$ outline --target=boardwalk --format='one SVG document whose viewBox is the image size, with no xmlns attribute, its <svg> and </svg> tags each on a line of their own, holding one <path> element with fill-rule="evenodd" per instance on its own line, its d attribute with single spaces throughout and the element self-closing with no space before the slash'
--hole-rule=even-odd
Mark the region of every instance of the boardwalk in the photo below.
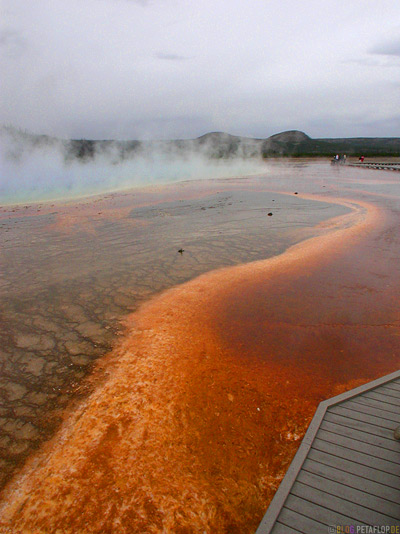
<svg viewBox="0 0 400 534">
<path fill-rule="evenodd" d="M 372 169 L 383 170 L 400 171 L 400 162 L 391 163 L 373 162 L 366 162 L 364 163 L 350 163 L 349 165 L 353 167 L 359 167 Z"/>
<path fill-rule="evenodd" d="M 333 532 L 357 532 L 356 526 L 398 526 L 399 530 L 382 530 L 382 532 L 400 532 L 400 441 L 394 439 L 394 431 L 400 424 L 400 371 L 391 374 L 321 403 L 293 461 L 258 529 L 256 534 L 313 534 Z M 374 532 L 365 528 L 361 532 Z"/>
</svg>

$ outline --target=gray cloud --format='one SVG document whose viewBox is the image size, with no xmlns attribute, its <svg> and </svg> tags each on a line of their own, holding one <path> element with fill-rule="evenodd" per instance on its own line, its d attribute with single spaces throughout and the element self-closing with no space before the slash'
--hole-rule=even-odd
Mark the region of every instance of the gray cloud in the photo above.
<svg viewBox="0 0 400 534">
<path fill-rule="evenodd" d="M 373 47 L 370 51 L 371 54 L 382 55 L 392 56 L 396 56 L 400 57 L 400 37 L 393 40 Z"/>
<path fill-rule="evenodd" d="M 394 66 L 398 67 L 398 62 L 396 57 L 392 57 L 395 55 L 372 53 L 371 51 L 372 57 L 370 54 L 366 57 L 359 58 L 355 59 L 351 59 L 343 61 L 343 64 L 359 66 L 364 67 L 371 67 L 390 68 Z"/>
<path fill-rule="evenodd" d="M 185 61 L 193 58 L 193 56 L 186 56 L 175 54 L 160 52 L 155 53 L 155 57 L 162 60 L 179 61 Z"/>
<path fill-rule="evenodd" d="M 13 58 L 20 56 L 27 48 L 27 43 L 25 38 L 17 31 L 13 29 L 8 28 L 4 28 L 0 30 L 0 48 L 3 54 L 5 54 Z"/>
<path fill-rule="evenodd" d="M 361 122 L 360 127 L 365 131 L 369 132 L 369 136 L 380 136 L 384 137 L 388 135 L 384 133 L 390 128 L 391 131 L 396 132 L 400 132 L 400 113 L 395 116 L 386 118 L 382 120 L 368 121 L 368 120 Z"/>
<path fill-rule="evenodd" d="M 396 115 L 400 106 L 398 90 L 392 85 L 400 82 L 398 31 L 394 25 L 400 14 L 399 0 L 367 1 L 359 10 L 360 0 L 339 0 L 328 2 L 309 0 L 298 5 L 292 0 L 230 0 L 203 0 L 199 3 L 180 0 L 40 0 L 2 0 L 5 27 L 0 34 L 0 68 L 2 75 L 0 94 L 0 122 L 51 135 L 78 138 L 171 138 L 196 137 L 208 131 L 227 131 L 232 134 L 265 137 L 286 129 L 300 129 L 314 137 L 363 135 L 362 124 L 356 117 L 363 117 L 369 136 L 375 120 L 381 133 L 395 136 L 395 124 L 387 119 Z"/>
<path fill-rule="evenodd" d="M 120 1 L 128 3 L 137 4 L 142 6 L 145 7 L 149 5 L 150 5 L 151 0 L 120 0 Z M 110 0 L 114 2 L 116 0 Z"/>
</svg>

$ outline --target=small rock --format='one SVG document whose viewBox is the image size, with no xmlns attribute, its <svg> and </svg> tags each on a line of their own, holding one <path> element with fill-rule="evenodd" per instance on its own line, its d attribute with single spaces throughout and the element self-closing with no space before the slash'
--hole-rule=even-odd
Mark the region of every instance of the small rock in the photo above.
<svg viewBox="0 0 400 534">
<path fill-rule="evenodd" d="M 271 212 L 267 214 L 269 215 L 267 216 L 271 216 L 274 214 Z"/>
<path fill-rule="evenodd" d="M 394 437 L 396 440 L 400 440 L 400 426 L 398 426 L 394 431 Z"/>
<path fill-rule="evenodd" d="M 183 254 L 184 250 L 184 248 L 183 250 L 182 248 L 177 251 L 181 254 Z"/>
</svg>

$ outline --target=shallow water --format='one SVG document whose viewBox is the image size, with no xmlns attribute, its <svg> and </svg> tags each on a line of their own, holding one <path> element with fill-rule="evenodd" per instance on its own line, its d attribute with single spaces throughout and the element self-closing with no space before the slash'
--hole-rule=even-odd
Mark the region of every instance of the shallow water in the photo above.
<svg viewBox="0 0 400 534">
<path fill-rule="evenodd" d="M 46 204 L 3 207 L 0 212 L 1 266 L 0 288 L 2 329 L 1 334 L 1 462 L 3 483 L 30 452 L 51 435 L 60 422 L 60 410 L 72 396 L 87 393 L 80 383 L 95 360 L 110 350 L 121 331 L 120 319 L 151 295 L 213 269 L 273 256 L 308 235 L 312 226 L 325 219 L 346 212 L 345 208 L 285 195 L 251 190 L 260 188 L 260 180 L 249 179 L 244 181 L 186 184 L 161 189 L 136 191 L 132 194 L 110 195 L 88 199 L 75 204 Z"/>
<path fill-rule="evenodd" d="M 323 220 L 350 212 L 349 208 L 326 202 L 340 196 L 359 211 L 358 231 L 352 232 L 353 219 L 341 220 L 343 240 L 336 238 L 321 256 L 318 243 L 307 253 L 297 249 L 279 263 L 223 271 L 172 291 L 131 316 L 122 346 L 113 356 L 110 378 L 78 414 L 81 418 L 77 431 L 70 421 L 66 447 L 54 445 L 48 475 L 54 477 L 63 464 L 65 482 L 38 488 L 25 514 L 32 523 L 32 509 L 45 533 L 56 531 L 55 520 L 62 512 L 54 492 L 86 495 L 92 504 L 86 511 L 72 502 L 63 526 L 69 532 L 81 528 L 79 516 L 93 533 L 118 524 L 121 532 L 185 531 L 211 528 L 213 532 L 242 532 L 256 525 L 293 454 L 319 400 L 399 366 L 398 268 L 398 184 L 379 172 L 302 163 L 287 167 L 276 166 L 270 175 L 252 179 L 189 184 L 90 201 L 79 205 L 26 208 L 3 215 L 12 238 L 5 249 L 3 295 L 8 294 L 4 313 L 6 357 L 4 363 L 5 436 L 26 447 L 9 462 L 9 472 L 40 440 L 54 431 L 56 408 L 63 406 L 78 387 L 89 362 L 109 349 L 121 328 L 118 320 L 150 295 L 214 268 L 276 256 L 292 244 L 314 235 L 335 236 L 336 225 L 312 227 Z M 128 506 L 125 518 L 116 510 L 95 518 L 103 499 Z M 362 227 L 366 201 L 383 216 Z M 319 198 L 318 202 L 302 198 L 294 192 Z M 17 513 L 15 525 L 28 525 Z M 36 217 L 37 227 L 27 223 L 28 217 Z M 66 474 L 65 460 L 76 474 Z M 48 503 L 49 510 L 38 508 L 38 502 Z M 10 299 L 10 288 L 15 285 L 19 289 Z M 110 473 L 120 478 L 110 483 Z M 121 431 L 127 438 L 119 445 Z"/>
</svg>

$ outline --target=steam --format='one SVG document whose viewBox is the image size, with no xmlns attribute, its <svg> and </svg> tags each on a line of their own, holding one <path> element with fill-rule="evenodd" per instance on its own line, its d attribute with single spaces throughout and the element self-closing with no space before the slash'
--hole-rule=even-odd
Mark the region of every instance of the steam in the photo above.
<svg viewBox="0 0 400 534">
<path fill-rule="evenodd" d="M 15 203 L 75 198 L 92 194 L 114 191 L 140 186 L 167 183 L 197 179 L 207 179 L 265 173 L 265 166 L 261 157 L 261 140 L 236 137 L 221 133 L 208 134 L 195 140 L 146 142 L 132 141 L 105 141 L 65 140 L 44 136 L 33 135 L 11 127 L 2 127 L 0 131 L 0 198 L 2 203 Z"/>
</svg>

